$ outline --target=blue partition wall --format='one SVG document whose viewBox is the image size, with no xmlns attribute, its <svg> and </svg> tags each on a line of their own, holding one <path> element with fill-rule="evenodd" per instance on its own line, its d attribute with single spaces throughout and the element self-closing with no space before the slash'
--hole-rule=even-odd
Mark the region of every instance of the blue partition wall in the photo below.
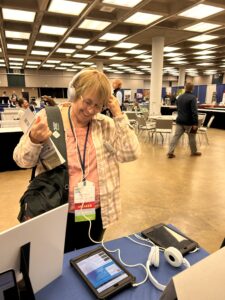
<svg viewBox="0 0 225 300">
<path fill-rule="evenodd" d="M 221 102 L 223 97 L 223 94 L 225 90 L 225 84 L 217 84 L 216 87 L 216 96 L 217 102 Z"/>
</svg>

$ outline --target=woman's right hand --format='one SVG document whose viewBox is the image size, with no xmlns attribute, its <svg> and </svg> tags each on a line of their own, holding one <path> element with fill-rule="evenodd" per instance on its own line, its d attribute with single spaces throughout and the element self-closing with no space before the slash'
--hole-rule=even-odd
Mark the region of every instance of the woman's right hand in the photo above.
<svg viewBox="0 0 225 300">
<path fill-rule="evenodd" d="M 30 132 L 29 135 L 31 142 L 37 144 L 44 143 L 52 134 L 48 126 L 47 119 L 48 118 L 45 118 L 38 116 L 32 127 Z"/>
</svg>

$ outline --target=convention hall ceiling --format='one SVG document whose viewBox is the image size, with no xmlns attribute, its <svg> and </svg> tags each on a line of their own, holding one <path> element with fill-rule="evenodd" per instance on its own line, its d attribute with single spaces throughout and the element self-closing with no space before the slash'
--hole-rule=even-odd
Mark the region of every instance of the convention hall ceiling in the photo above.
<svg viewBox="0 0 225 300">
<path fill-rule="evenodd" d="M 223 72 L 225 67 L 225 0 L 219 0 L 133 0 L 76 0 L 0 0 L 0 67 L 30 69 L 60 70 L 76 71 L 93 64 L 103 64 L 105 72 L 149 74 L 151 66 L 151 50 L 152 38 L 160 36 L 165 37 L 164 60 L 164 72 L 175 74 L 177 69 L 184 66 L 190 74 L 203 74 L 207 70 L 212 72 Z"/>
</svg>

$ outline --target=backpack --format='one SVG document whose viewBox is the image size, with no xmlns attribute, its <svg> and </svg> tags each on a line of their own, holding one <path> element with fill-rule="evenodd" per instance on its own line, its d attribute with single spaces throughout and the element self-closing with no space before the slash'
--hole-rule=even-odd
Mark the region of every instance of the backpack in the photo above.
<svg viewBox="0 0 225 300">
<path fill-rule="evenodd" d="M 20 200 L 20 211 L 18 217 L 18 221 L 22 222 L 46 212 L 68 202 L 68 184 L 69 180 L 68 177 L 67 162 L 60 165 L 53 169 L 42 173 L 34 177 L 36 167 L 33 168 L 30 183 L 27 189 L 23 195 Z M 53 133 L 56 126 L 60 135 L 60 136 L 52 134 L 51 138 L 59 151 L 66 161 L 66 151 L 65 136 L 61 114 L 59 109 L 56 105 L 52 107 L 46 107 L 46 111 L 48 122 L 48 126 Z"/>
</svg>

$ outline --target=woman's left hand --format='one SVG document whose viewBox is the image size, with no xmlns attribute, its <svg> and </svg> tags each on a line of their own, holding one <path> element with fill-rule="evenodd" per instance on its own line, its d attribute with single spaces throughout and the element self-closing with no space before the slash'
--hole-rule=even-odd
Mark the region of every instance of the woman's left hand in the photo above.
<svg viewBox="0 0 225 300">
<path fill-rule="evenodd" d="M 121 116 L 122 114 L 122 112 L 118 101 L 116 97 L 112 95 L 109 100 L 108 103 L 108 108 L 111 112 L 113 116 L 114 117 Z"/>
</svg>

